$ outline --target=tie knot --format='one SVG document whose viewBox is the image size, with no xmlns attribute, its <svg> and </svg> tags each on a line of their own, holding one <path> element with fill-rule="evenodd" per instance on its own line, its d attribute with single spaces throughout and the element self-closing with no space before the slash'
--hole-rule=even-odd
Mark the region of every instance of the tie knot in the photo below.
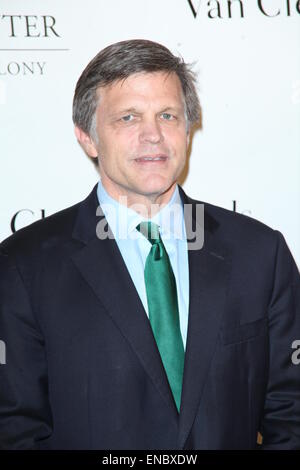
<svg viewBox="0 0 300 470">
<path fill-rule="evenodd" d="M 148 222 L 144 221 L 137 225 L 136 229 L 149 240 L 150 243 L 155 244 L 153 243 L 158 243 L 160 240 L 159 226 L 156 224 L 152 222 Z"/>
</svg>

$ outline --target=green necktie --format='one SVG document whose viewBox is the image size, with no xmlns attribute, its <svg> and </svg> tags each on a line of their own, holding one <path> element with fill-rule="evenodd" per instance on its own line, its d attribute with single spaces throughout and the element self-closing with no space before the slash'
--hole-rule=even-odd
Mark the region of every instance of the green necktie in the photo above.
<svg viewBox="0 0 300 470">
<path fill-rule="evenodd" d="M 180 329 L 176 282 L 170 261 L 164 245 L 160 237 L 158 225 L 150 222 L 141 222 L 136 228 L 148 239 L 152 246 L 146 260 L 144 275 L 145 281 L 149 314 L 149 318 L 153 332 L 160 354 L 168 379 L 175 401 L 179 413 L 180 410 L 181 395 L 184 364 L 184 348 Z"/>
</svg>

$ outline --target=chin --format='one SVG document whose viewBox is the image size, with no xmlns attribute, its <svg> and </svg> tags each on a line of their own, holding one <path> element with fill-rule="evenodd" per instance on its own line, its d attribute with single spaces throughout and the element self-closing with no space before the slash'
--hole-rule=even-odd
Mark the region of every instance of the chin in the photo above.
<svg viewBox="0 0 300 470">
<path fill-rule="evenodd" d="M 146 196 L 157 195 L 163 194 L 163 193 L 167 192 L 174 183 L 175 182 L 167 184 L 168 183 L 162 184 L 145 184 L 144 186 L 140 188 L 140 194 L 142 194 Z"/>
</svg>

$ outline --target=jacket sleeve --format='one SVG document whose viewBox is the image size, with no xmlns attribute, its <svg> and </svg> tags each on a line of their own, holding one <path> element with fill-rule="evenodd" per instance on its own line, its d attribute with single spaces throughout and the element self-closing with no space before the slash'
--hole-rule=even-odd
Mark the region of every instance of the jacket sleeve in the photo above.
<svg viewBox="0 0 300 470">
<path fill-rule="evenodd" d="M 269 318 L 269 360 L 268 381 L 262 421 L 260 431 L 263 437 L 263 444 L 258 447 L 262 450 L 300 450 L 300 365 L 296 359 L 295 342 L 299 345 L 300 335 L 300 274 L 283 236 L 280 232 L 276 232 L 278 241 L 274 272 L 273 290 L 270 301 L 268 314 Z"/>
<path fill-rule="evenodd" d="M 51 410 L 48 399 L 47 369 L 44 338 L 34 316 L 29 296 L 19 271 L 8 255 L 0 251 L 0 337 L 2 348 L 2 360 L 0 366 L 0 449 L 12 450 L 19 449 L 39 449 L 39 441 L 50 436 L 52 430 Z"/>
</svg>

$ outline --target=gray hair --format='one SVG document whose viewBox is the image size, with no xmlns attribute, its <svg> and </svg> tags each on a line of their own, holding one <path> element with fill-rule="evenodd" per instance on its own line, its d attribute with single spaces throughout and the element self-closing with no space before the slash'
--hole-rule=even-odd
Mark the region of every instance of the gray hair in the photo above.
<svg viewBox="0 0 300 470">
<path fill-rule="evenodd" d="M 96 111 L 98 103 L 97 93 L 97 88 L 106 86 L 116 81 L 127 79 L 130 75 L 141 72 L 152 72 L 163 71 L 169 73 L 175 72 L 181 83 L 184 98 L 187 123 L 188 128 L 200 121 L 201 110 L 199 100 L 196 89 L 196 75 L 191 69 L 189 65 L 184 62 L 182 58 L 174 56 L 166 47 L 158 43 L 148 40 L 135 39 L 115 43 L 101 50 L 89 63 L 82 73 L 76 85 L 73 102 L 73 123 L 95 139 L 96 135 Z"/>
</svg>

